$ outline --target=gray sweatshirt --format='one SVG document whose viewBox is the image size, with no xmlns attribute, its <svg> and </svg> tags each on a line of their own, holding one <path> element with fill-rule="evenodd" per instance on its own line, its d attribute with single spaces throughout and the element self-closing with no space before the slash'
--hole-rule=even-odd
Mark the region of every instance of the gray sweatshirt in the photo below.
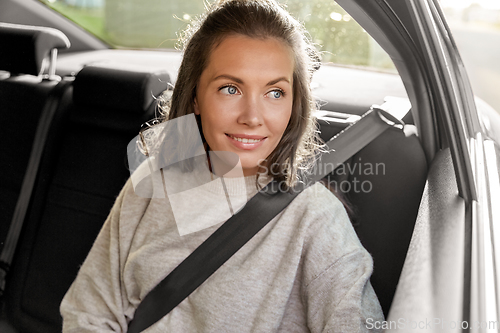
<svg viewBox="0 0 500 333">
<path fill-rule="evenodd" d="M 336 197 L 320 184 L 315 184 L 297 196 L 293 202 L 270 222 L 182 303 L 144 332 L 365 332 L 368 318 L 372 322 L 383 320 L 382 310 L 369 281 L 373 266 L 371 257 L 360 243 L 342 205 Z M 122 190 L 92 248 L 61 305 L 64 332 L 126 332 L 128 323 L 134 316 L 135 310 L 147 293 L 156 285 L 225 221 L 226 217 L 214 225 L 214 211 L 209 212 L 211 223 L 183 233 L 177 223 L 168 198 L 139 198 L 129 180 Z M 246 177 L 243 183 L 226 180 L 226 194 L 249 198 L 256 193 L 255 177 Z M 208 185 L 188 196 L 193 211 L 204 209 L 206 198 L 224 195 L 220 187 Z"/>
</svg>

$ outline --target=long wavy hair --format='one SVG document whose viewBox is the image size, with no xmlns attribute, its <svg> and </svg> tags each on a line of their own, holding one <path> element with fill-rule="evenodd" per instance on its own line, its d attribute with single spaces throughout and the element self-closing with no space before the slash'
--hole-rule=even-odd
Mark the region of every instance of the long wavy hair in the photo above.
<svg viewBox="0 0 500 333">
<path fill-rule="evenodd" d="M 294 55 L 293 90 L 293 104 L 290 120 L 278 145 L 261 166 L 276 180 L 290 188 L 296 184 L 300 177 L 312 164 L 321 145 L 317 135 L 317 125 L 312 113 L 316 106 L 311 95 L 310 85 L 313 72 L 320 67 L 320 57 L 302 25 L 274 0 L 220 0 L 208 6 L 206 13 L 195 19 L 180 36 L 180 43 L 184 54 L 174 89 L 169 98 L 160 103 L 163 113 L 162 120 L 165 121 L 189 114 L 194 112 L 194 101 L 200 77 L 207 66 L 212 51 L 225 37 L 236 34 L 259 39 L 274 38 L 289 46 Z M 201 121 L 197 118 L 201 133 Z"/>
</svg>

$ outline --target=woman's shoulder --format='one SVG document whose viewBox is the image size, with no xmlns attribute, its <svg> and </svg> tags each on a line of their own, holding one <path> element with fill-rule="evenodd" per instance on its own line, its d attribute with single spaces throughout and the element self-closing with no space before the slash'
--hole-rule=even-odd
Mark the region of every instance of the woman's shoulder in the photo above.
<svg viewBox="0 0 500 333">
<path fill-rule="evenodd" d="M 309 212 L 315 215 L 333 215 L 342 219 L 346 218 L 348 219 L 346 211 L 341 201 L 327 188 L 321 182 L 317 182 L 304 190 L 303 190 L 296 199 L 301 206 Z"/>
<path fill-rule="evenodd" d="M 141 166 L 136 172 L 132 173 L 121 190 L 116 200 L 111 212 L 116 216 L 121 228 L 125 226 L 131 228 L 138 224 L 149 210 L 159 207 L 169 207 L 169 205 L 165 205 L 164 201 L 167 199 L 161 186 L 161 176 L 159 172 L 144 175 L 144 168 Z"/>
<path fill-rule="evenodd" d="M 317 183 L 305 189 L 297 198 L 297 208 L 296 214 L 301 211 L 303 228 L 307 228 L 305 240 L 306 244 L 310 244 L 323 249 L 321 251 L 329 252 L 333 255 L 345 254 L 349 252 L 365 251 L 359 240 L 344 206 L 340 200 L 328 189 L 322 183 Z"/>
</svg>

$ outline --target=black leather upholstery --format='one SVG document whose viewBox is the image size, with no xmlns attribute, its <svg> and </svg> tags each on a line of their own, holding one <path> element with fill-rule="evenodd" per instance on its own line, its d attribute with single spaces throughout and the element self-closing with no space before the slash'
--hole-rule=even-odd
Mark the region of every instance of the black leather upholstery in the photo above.
<svg viewBox="0 0 500 333">
<path fill-rule="evenodd" d="M 7 315 L 10 323 L 21 332 L 61 332 L 59 305 L 62 298 L 74 279 L 79 268 L 106 218 L 117 195 L 129 176 L 126 163 L 127 143 L 137 135 L 140 125 L 154 116 L 154 108 L 146 104 L 144 95 L 152 95 L 151 86 L 160 91 L 167 88 L 168 78 L 164 73 L 152 73 L 122 70 L 118 72 L 104 69 L 84 69 L 85 79 L 80 79 L 78 73 L 75 81 L 79 84 L 69 89 L 62 102 L 57 119 L 52 126 L 40 168 L 37 183 L 6 289 Z M 102 106 L 93 95 L 83 96 L 84 92 L 93 91 L 89 86 L 99 86 L 103 82 L 118 82 L 118 77 L 121 86 L 130 84 L 127 109 L 123 110 L 121 102 L 110 104 L 108 99 L 102 99 Z M 80 101 L 93 99 L 93 103 L 78 103 L 74 97 L 80 93 Z M 161 82 L 164 87 L 159 87 L 155 82 Z"/>
<path fill-rule="evenodd" d="M 154 96 L 158 96 L 165 89 L 166 85 L 171 80 L 167 72 L 159 72 L 151 73 L 145 70 L 135 69 L 126 70 L 107 67 L 87 66 L 80 71 L 74 83 L 74 100 L 76 104 L 87 107 L 92 107 L 118 109 L 124 112 L 139 112 L 149 106 L 153 101 Z"/>
<path fill-rule="evenodd" d="M 63 33 L 54 29 L 36 27 L 3 23 L 0 22 L 0 70 L 3 74 L 0 79 L 0 123 L 2 127 L 0 134 L 0 154 L 2 162 L 0 166 L 0 216 L 0 250 L 2 249 L 17 200 L 29 158 L 36 128 L 43 108 L 51 91 L 56 86 L 57 81 L 44 80 L 40 77 L 34 77 L 30 75 L 20 75 L 20 73 L 38 75 L 42 67 L 42 62 L 52 49 L 69 47 L 69 41 Z"/>
<path fill-rule="evenodd" d="M 32 77 L 30 78 L 21 78 L 0 80 L 0 123 L 2 127 L 0 134 L 0 156 L 1 162 L 0 167 L 0 251 L 3 246 L 21 187 L 29 159 L 38 122 L 47 97 L 57 82 L 49 81 L 40 82 Z"/>
</svg>

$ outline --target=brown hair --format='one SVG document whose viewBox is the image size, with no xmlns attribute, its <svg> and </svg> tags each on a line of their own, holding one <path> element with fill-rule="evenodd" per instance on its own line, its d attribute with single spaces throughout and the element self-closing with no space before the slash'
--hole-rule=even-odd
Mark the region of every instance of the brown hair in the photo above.
<svg viewBox="0 0 500 333">
<path fill-rule="evenodd" d="M 166 121 L 194 112 L 194 100 L 196 93 L 196 88 L 202 73 L 206 67 L 212 50 L 227 36 L 237 34 L 259 39 L 274 38 L 283 42 L 290 47 L 294 55 L 293 92 L 293 103 L 291 117 L 283 135 L 275 150 L 270 154 L 264 167 L 273 178 L 288 187 L 293 186 L 299 178 L 300 172 L 308 169 L 313 162 L 320 145 L 317 135 L 317 125 L 311 113 L 315 108 L 310 89 L 311 74 L 319 68 L 320 58 L 301 24 L 296 20 L 274 0 L 219 0 L 209 7 L 206 13 L 193 22 L 181 35 L 184 54 L 174 89 L 170 100 L 163 107 Z"/>
</svg>

